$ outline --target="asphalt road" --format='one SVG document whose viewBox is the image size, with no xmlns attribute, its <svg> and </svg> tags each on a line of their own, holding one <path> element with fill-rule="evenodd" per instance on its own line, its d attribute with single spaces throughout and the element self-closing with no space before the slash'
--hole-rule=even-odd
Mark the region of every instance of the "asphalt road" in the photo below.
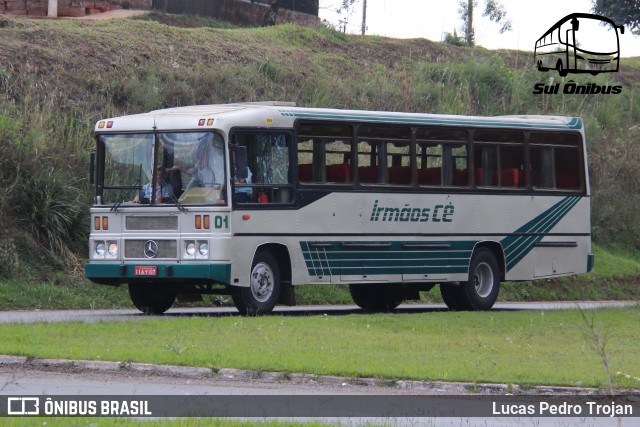
<svg viewBox="0 0 640 427">
<path fill-rule="evenodd" d="M 108 321 L 123 321 L 140 320 L 153 318 L 167 320 L 178 317 L 207 317 L 238 316 L 237 309 L 230 307 L 215 307 L 211 308 L 175 308 L 168 310 L 163 316 L 145 316 L 135 309 L 99 310 L 50 310 L 6 311 L 0 312 L 0 323 L 66 322 L 71 321 L 89 322 Z M 532 310 L 550 310 L 571 309 L 579 307 L 586 309 L 592 309 L 608 307 L 620 307 L 638 304 L 638 302 L 630 301 L 576 301 L 572 302 L 535 302 L 497 303 L 492 310 L 497 311 Z M 335 305 L 333 306 L 314 306 L 276 307 L 273 314 L 287 316 L 330 315 L 341 315 L 365 313 L 354 305 Z M 443 311 L 448 310 L 444 304 L 403 304 L 395 311 L 399 313 L 419 313 Z"/>
</svg>

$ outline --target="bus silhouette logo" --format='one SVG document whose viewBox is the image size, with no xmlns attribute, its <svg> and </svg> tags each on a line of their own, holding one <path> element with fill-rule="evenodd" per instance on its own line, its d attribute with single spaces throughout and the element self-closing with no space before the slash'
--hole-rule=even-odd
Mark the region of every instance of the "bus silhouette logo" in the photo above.
<svg viewBox="0 0 640 427">
<path fill-rule="evenodd" d="M 539 38 L 535 45 L 535 64 L 539 71 L 557 70 L 560 75 L 564 77 L 569 73 L 588 73 L 595 75 L 604 72 L 617 72 L 619 67 L 619 59 L 620 55 L 618 31 L 624 35 L 624 26 L 618 26 L 609 18 L 593 14 L 579 13 L 573 13 L 562 18 Z M 595 34 L 596 41 L 592 40 Z"/>
</svg>

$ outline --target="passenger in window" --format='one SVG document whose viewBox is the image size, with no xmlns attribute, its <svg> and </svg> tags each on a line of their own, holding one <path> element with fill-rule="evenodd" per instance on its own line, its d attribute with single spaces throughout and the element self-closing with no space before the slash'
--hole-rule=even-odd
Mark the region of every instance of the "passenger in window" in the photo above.
<svg viewBox="0 0 640 427">
<path fill-rule="evenodd" d="M 155 195 L 155 203 L 163 203 L 169 201 L 171 198 L 173 193 L 173 189 L 169 183 L 165 180 L 165 171 L 163 167 L 158 167 L 156 172 L 155 179 L 156 190 Z M 144 185 L 134 200 L 134 203 L 140 203 L 149 204 L 152 196 L 152 181 Z"/>
</svg>

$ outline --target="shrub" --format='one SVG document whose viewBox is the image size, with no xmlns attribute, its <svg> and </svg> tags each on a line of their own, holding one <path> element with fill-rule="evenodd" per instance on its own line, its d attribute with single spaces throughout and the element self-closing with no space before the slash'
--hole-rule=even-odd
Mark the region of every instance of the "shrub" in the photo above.
<svg viewBox="0 0 640 427">
<path fill-rule="evenodd" d="M 14 276 L 20 265 L 17 249 L 12 238 L 6 236 L 0 235 L 0 275 L 4 278 Z"/>
<path fill-rule="evenodd" d="M 32 177 L 21 179 L 22 185 L 21 200 L 14 196 L 16 203 L 16 209 L 27 219 L 36 238 L 50 250 L 55 253 L 63 253 L 67 245 L 84 239 L 88 230 L 87 223 L 87 209 L 85 201 L 85 194 L 78 180 L 72 178 L 62 170 L 50 166 L 38 169 Z"/>
</svg>

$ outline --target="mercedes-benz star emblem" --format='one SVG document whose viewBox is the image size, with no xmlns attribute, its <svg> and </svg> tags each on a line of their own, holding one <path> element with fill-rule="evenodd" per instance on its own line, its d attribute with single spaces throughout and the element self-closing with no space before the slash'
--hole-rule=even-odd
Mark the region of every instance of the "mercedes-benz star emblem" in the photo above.
<svg viewBox="0 0 640 427">
<path fill-rule="evenodd" d="M 144 255 L 148 258 L 155 258 L 158 254 L 158 243 L 152 240 L 148 240 L 145 244 L 144 247 Z"/>
</svg>

